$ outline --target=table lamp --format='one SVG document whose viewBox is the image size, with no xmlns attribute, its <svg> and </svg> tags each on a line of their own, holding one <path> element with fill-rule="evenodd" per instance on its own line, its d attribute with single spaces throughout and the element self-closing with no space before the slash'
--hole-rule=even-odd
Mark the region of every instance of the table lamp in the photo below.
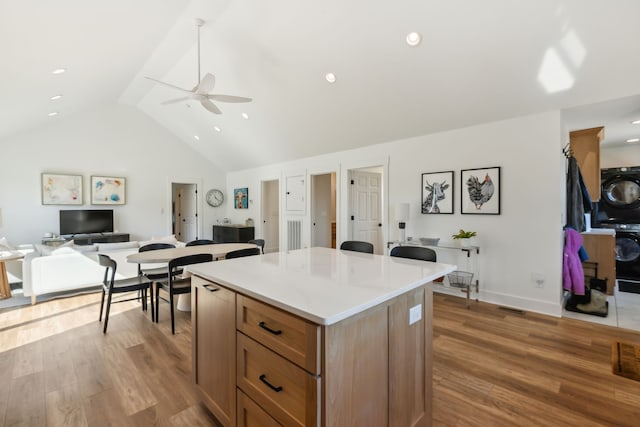
<svg viewBox="0 0 640 427">
<path fill-rule="evenodd" d="M 400 231 L 400 241 L 403 242 L 406 240 L 406 222 L 410 216 L 410 203 L 399 203 L 397 210 L 397 214 L 398 224 Z"/>
</svg>

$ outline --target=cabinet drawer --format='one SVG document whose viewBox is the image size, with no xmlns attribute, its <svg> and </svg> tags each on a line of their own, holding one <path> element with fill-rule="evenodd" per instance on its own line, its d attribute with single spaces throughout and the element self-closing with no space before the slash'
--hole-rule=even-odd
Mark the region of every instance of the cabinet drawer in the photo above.
<svg viewBox="0 0 640 427">
<path fill-rule="evenodd" d="M 291 314 L 244 296 L 238 295 L 237 302 L 237 329 L 311 373 L 316 375 L 320 375 L 320 359 L 319 354 L 321 333 L 319 326 Z"/>
<path fill-rule="evenodd" d="M 268 413 L 280 423 L 287 426 L 318 426 L 319 379 L 238 331 L 237 336 L 237 383 L 239 388 L 262 407 Z"/>
<path fill-rule="evenodd" d="M 237 427 L 280 427 L 281 425 L 276 421 L 251 399 L 245 395 L 242 391 L 238 390 L 237 393 L 237 400 L 238 404 L 237 411 Z"/>
</svg>

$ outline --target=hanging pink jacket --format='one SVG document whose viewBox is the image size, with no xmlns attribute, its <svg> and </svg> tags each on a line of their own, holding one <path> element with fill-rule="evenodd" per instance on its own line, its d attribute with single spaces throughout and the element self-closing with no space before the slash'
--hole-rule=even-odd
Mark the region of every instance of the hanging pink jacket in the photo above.
<svg viewBox="0 0 640 427">
<path fill-rule="evenodd" d="M 565 244 L 563 254 L 563 285 L 564 289 L 570 291 L 576 295 L 585 295 L 585 290 L 584 275 L 580 258 L 578 253 L 582 245 L 582 238 L 579 232 L 573 229 L 567 228 L 565 231 Z"/>
</svg>

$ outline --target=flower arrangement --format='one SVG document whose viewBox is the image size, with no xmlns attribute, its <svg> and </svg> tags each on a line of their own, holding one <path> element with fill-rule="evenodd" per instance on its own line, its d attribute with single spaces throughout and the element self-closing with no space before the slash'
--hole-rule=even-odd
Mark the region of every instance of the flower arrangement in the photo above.
<svg viewBox="0 0 640 427">
<path fill-rule="evenodd" d="M 466 231 L 462 229 L 460 229 L 458 233 L 451 236 L 454 240 L 459 239 L 467 239 L 469 238 L 474 237 L 478 234 L 474 231 Z"/>
</svg>

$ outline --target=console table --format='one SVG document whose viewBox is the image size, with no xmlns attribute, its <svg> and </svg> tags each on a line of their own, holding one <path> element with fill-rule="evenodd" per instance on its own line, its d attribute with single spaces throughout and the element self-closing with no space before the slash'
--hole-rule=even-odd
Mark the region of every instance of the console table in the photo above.
<svg viewBox="0 0 640 427">
<path fill-rule="evenodd" d="M 213 240 L 217 243 L 246 243 L 250 240 L 253 240 L 255 235 L 253 226 L 249 226 L 229 224 L 230 225 L 213 225 Z"/>
<path fill-rule="evenodd" d="M 387 242 L 387 247 L 390 251 L 393 246 L 416 246 L 425 247 L 436 250 L 441 249 L 449 251 L 455 251 L 462 252 L 466 262 L 461 266 L 468 272 L 473 273 L 473 277 L 471 285 L 475 285 L 475 300 L 479 301 L 479 264 L 478 260 L 480 252 L 480 246 L 463 246 L 454 242 L 444 242 L 437 245 L 424 245 L 417 241 L 411 240 L 413 241 L 391 241 Z M 458 287 L 450 287 L 443 285 L 434 286 L 434 291 L 444 290 L 448 288 L 458 289 Z M 467 308 L 469 308 L 470 292 L 471 286 L 461 289 L 466 290 L 467 304 Z"/>
<path fill-rule="evenodd" d="M 95 243 L 109 243 L 128 242 L 130 239 L 130 235 L 127 233 L 92 233 L 88 234 L 82 234 L 71 236 L 64 236 L 64 239 L 69 240 L 73 240 L 75 244 L 80 245 L 91 245 Z"/>
<path fill-rule="evenodd" d="M 23 253 L 16 251 L 0 251 L 0 299 L 5 299 L 11 297 L 11 291 L 6 269 L 5 261 L 16 260 L 24 257 Z"/>
</svg>

